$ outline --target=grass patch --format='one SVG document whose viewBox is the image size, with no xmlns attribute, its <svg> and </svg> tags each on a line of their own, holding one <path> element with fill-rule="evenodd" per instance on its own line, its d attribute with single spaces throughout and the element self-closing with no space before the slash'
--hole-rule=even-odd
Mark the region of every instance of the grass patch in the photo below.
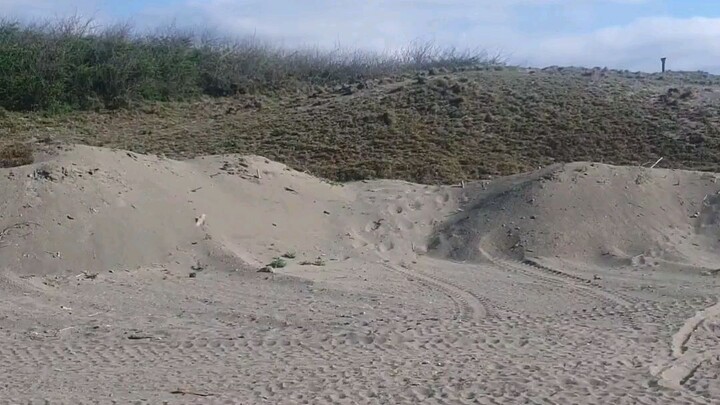
<svg viewBox="0 0 720 405">
<path fill-rule="evenodd" d="M 6 145 L 0 145 L 0 168 L 8 168 L 32 164 L 34 160 L 33 157 L 33 149 L 29 144 L 18 142 L 13 142 Z"/>
</svg>

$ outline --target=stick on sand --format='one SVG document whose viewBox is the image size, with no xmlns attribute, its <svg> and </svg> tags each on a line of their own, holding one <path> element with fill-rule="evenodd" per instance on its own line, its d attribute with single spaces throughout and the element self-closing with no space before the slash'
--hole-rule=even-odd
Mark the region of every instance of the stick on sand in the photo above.
<svg viewBox="0 0 720 405">
<path fill-rule="evenodd" d="M 654 164 L 650 166 L 650 170 L 651 169 L 653 168 L 663 160 L 663 157 L 662 157 L 658 159 Z"/>
</svg>

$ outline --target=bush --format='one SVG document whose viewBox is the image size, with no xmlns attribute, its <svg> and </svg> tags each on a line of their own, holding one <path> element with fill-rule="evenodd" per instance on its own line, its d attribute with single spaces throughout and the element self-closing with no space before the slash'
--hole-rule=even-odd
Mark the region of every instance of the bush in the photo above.
<svg viewBox="0 0 720 405">
<path fill-rule="evenodd" d="M 283 268 L 287 266 L 287 262 L 281 258 L 277 257 L 273 259 L 273 260 L 268 266 L 275 269 L 279 268 Z"/>
<path fill-rule="evenodd" d="M 135 102 L 147 100 L 158 101 L 179 100 L 204 94 L 212 96 L 229 96 L 240 93 L 274 91 L 301 86 L 338 84 L 429 68 L 474 66 L 499 63 L 498 58 L 489 58 L 484 52 L 461 52 L 454 49 L 441 49 L 430 43 L 414 43 L 399 52 L 383 54 L 341 50 L 327 51 L 316 49 L 291 50 L 274 46 L 254 38 L 229 41 L 171 28 L 152 34 L 137 35 L 127 26 L 100 28 L 77 17 L 44 24 L 22 24 L 11 21 L 0 21 L 0 106 L 10 110 L 26 110 L 83 109 L 101 107 L 112 109 L 126 107 Z"/>
</svg>

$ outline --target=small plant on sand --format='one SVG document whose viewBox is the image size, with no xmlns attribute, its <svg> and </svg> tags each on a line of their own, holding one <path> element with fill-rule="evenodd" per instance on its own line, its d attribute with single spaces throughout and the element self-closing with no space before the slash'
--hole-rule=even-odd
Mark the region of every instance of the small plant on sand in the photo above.
<svg viewBox="0 0 720 405">
<path fill-rule="evenodd" d="M 282 257 L 288 259 L 295 259 L 296 257 L 296 253 L 292 252 L 287 252 L 283 254 Z"/>
<path fill-rule="evenodd" d="M 272 268 L 282 268 L 287 266 L 287 262 L 281 258 L 279 257 L 277 257 L 273 259 L 273 260 L 268 266 Z"/>
</svg>

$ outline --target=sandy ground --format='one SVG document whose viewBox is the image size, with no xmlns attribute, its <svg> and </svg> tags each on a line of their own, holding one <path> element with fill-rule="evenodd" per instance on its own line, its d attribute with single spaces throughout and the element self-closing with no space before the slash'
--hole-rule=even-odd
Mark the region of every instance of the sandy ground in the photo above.
<svg viewBox="0 0 720 405">
<path fill-rule="evenodd" d="M 425 186 L 390 180 L 333 185 L 259 157 L 217 156 L 182 162 L 124 152 L 78 146 L 56 151 L 32 166 L 0 170 L 0 403 L 31 403 L 389 404 L 410 403 L 463 404 L 707 404 L 720 402 L 720 248 L 720 185 L 715 174 L 609 166 L 586 163 L 550 167 L 529 174 L 455 187 Z M 257 271 L 285 254 L 285 266 L 269 272 Z"/>
</svg>

